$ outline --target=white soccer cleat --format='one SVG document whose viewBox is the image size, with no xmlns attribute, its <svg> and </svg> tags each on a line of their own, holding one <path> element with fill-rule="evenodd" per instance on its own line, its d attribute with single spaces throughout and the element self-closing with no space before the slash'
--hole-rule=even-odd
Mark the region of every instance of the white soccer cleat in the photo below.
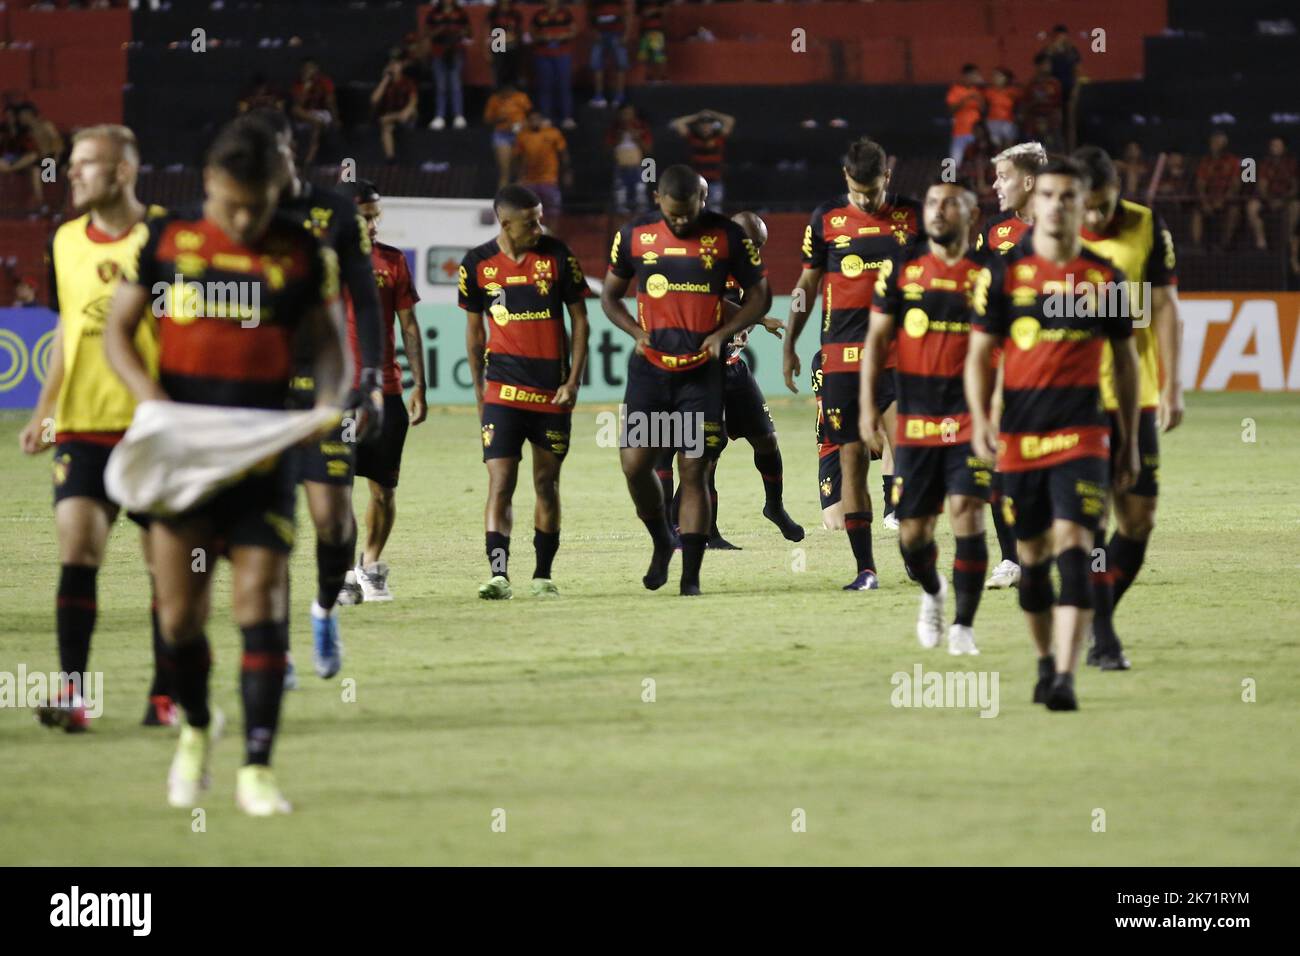
<svg viewBox="0 0 1300 956">
<path fill-rule="evenodd" d="M 895 513 L 891 512 L 883 517 L 882 523 L 885 528 L 889 530 L 895 531 L 899 530 L 899 521 Z"/>
<path fill-rule="evenodd" d="M 212 751 L 224 728 L 224 714 L 214 707 L 211 712 L 209 726 L 201 730 L 183 723 L 176 751 L 168 773 L 168 804 L 173 807 L 189 809 L 195 807 L 210 784 L 209 765 Z"/>
<path fill-rule="evenodd" d="M 959 625 L 954 623 L 948 630 L 948 653 L 953 656 L 966 655 L 979 655 L 980 652 L 974 641 L 973 629 L 968 626 Z"/>
<path fill-rule="evenodd" d="M 359 586 L 364 602 L 387 602 L 392 601 L 393 597 L 387 586 L 389 567 L 385 562 L 378 562 L 369 566 L 358 565 L 351 574 L 355 574 L 355 581 Z"/>
<path fill-rule="evenodd" d="M 356 571 L 351 570 L 346 573 L 344 582 L 337 597 L 337 604 L 342 605 L 357 605 L 365 601 L 364 588 L 360 585 Z"/>
<path fill-rule="evenodd" d="M 456 116 L 453 121 L 453 128 L 459 130 L 465 129 L 467 126 L 467 122 L 463 116 Z"/>
<path fill-rule="evenodd" d="M 1003 560 L 997 565 L 984 585 L 985 589 L 1004 589 L 1017 587 L 1020 579 L 1020 568 L 1017 563 L 1009 560 Z"/>
<path fill-rule="evenodd" d="M 236 801 L 238 808 L 250 816 L 267 817 L 278 814 L 289 814 L 292 808 L 279 789 L 270 767 L 259 765 L 245 765 L 237 772 L 236 793 Z"/>
<path fill-rule="evenodd" d="M 446 122 L 444 118 L 440 116 L 437 116 L 429 124 L 429 130 L 440 131 L 446 128 Z"/>
<path fill-rule="evenodd" d="M 945 605 L 949 587 L 945 576 L 939 575 L 940 591 L 934 596 L 922 590 L 920 612 L 918 616 L 916 628 L 918 640 L 923 648 L 932 649 L 937 647 L 943 635 L 943 622 L 945 615 Z"/>
</svg>

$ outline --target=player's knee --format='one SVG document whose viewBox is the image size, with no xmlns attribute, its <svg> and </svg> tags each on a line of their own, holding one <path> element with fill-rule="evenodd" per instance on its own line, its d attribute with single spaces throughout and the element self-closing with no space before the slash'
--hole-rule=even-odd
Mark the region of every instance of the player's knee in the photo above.
<svg viewBox="0 0 1300 956">
<path fill-rule="evenodd" d="M 157 608 L 159 629 L 164 640 L 171 646 L 175 646 L 197 640 L 202 634 L 204 622 L 201 608 L 197 602 L 191 606 L 185 606 L 178 602 L 160 602 Z"/>
<path fill-rule="evenodd" d="M 1154 500 L 1150 506 L 1145 505 L 1129 509 L 1124 513 L 1116 515 L 1116 523 L 1118 531 L 1128 539 L 1143 541 L 1149 538 L 1154 529 L 1155 523 L 1155 511 Z"/>
<path fill-rule="evenodd" d="M 775 432 L 770 434 L 763 434 L 754 436 L 749 439 L 753 449 L 756 454 L 772 454 L 778 450 L 778 444 Z"/>
<path fill-rule="evenodd" d="M 1060 552 L 1056 560 L 1061 582 L 1059 604 L 1086 609 L 1093 608 L 1093 590 L 1091 584 L 1088 552 L 1082 547 L 1073 547 Z"/>
<path fill-rule="evenodd" d="M 1027 564 L 1022 561 L 1018 598 L 1021 609 L 1029 613 L 1039 613 L 1050 610 L 1055 601 L 1051 576 L 1051 561 L 1046 560 L 1033 564 Z"/>
</svg>

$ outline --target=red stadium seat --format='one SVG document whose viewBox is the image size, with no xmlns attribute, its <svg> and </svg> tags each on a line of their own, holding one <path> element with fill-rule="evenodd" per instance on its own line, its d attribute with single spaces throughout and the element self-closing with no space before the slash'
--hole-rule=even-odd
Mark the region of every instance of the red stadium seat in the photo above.
<svg viewBox="0 0 1300 956">
<path fill-rule="evenodd" d="M 0 51 L 0 88 L 7 89 L 25 89 L 33 85 L 33 51 L 29 49 L 6 49 Z"/>
<path fill-rule="evenodd" d="M 962 65 L 968 62 L 977 64 L 986 75 L 1001 57 L 998 39 L 992 36 L 945 36 L 925 35 L 912 37 L 910 41 L 911 61 L 910 81 L 918 83 L 951 83 L 957 79 Z"/>
</svg>

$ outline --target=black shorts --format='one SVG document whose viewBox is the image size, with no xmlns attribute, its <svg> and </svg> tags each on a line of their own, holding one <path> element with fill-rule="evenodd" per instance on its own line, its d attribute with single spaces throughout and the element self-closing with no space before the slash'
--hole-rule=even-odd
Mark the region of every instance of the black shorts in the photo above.
<svg viewBox="0 0 1300 956">
<path fill-rule="evenodd" d="M 373 480 L 382 487 L 392 489 L 398 486 L 401 459 L 409 426 L 409 415 L 401 393 L 384 395 L 384 414 L 381 434 L 372 441 L 364 442 L 356 450 L 355 475 Z"/>
<path fill-rule="evenodd" d="M 1001 473 L 1003 519 L 1013 529 L 1017 540 L 1026 540 L 1038 537 L 1049 530 L 1054 520 L 1068 520 L 1095 532 L 1103 512 L 1108 487 L 1109 463 L 1106 459 L 1089 457 L 1071 460 L 1048 468 Z"/>
<path fill-rule="evenodd" d="M 951 495 L 962 495 L 988 501 L 992 474 L 991 463 L 974 455 L 969 444 L 964 442 L 937 446 L 899 445 L 895 447 L 895 462 L 891 502 L 899 519 L 937 515 L 942 511 L 945 499 Z"/>
<path fill-rule="evenodd" d="M 882 370 L 877 380 L 875 395 L 875 400 L 877 411 L 882 413 L 896 401 L 897 395 L 897 376 L 895 368 L 887 368 Z"/>
<path fill-rule="evenodd" d="M 1154 498 L 1158 496 L 1159 460 L 1159 434 L 1155 409 L 1144 409 L 1140 411 L 1138 429 L 1138 446 L 1140 462 L 1140 470 L 1134 485 L 1125 493 L 1129 494 Z M 1118 413 L 1109 412 L 1112 438 L 1111 442 L 1112 454 L 1119 448 L 1118 433 Z"/>
<path fill-rule="evenodd" d="M 562 460 L 568 452 L 571 434 L 571 412 L 555 413 L 534 411 L 499 403 L 485 402 L 483 406 L 481 429 L 484 461 L 496 458 L 521 459 L 523 446 L 526 441 L 551 452 Z"/>
<path fill-rule="evenodd" d="M 301 482 L 313 482 L 332 485 L 352 485 L 354 480 L 356 456 L 356 447 L 354 442 L 343 440 L 345 424 L 341 422 L 326 435 L 309 443 L 297 447 L 293 456 L 296 463 L 296 481 Z"/>
<path fill-rule="evenodd" d="M 743 359 L 724 366 L 724 418 L 728 439 L 735 440 L 775 434 L 775 426 L 761 390 L 749 367 Z"/>
<path fill-rule="evenodd" d="M 841 484 L 842 476 L 838 449 L 826 455 L 819 456 L 819 493 L 822 510 L 837 504 L 841 499 Z"/>
<path fill-rule="evenodd" d="M 104 473 L 114 446 L 91 441 L 69 440 L 57 444 L 54 450 L 53 463 L 53 497 L 55 507 L 63 500 L 76 497 L 86 497 L 104 502 L 115 508 L 119 506 L 108 497 L 104 482 Z M 148 526 L 149 516 L 128 512 L 128 517 L 143 528 Z"/>
<path fill-rule="evenodd" d="M 620 447 L 672 448 L 690 455 L 716 459 L 728 442 L 723 423 L 724 407 L 723 364 L 716 360 L 686 372 L 666 372 L 634 353 L 629 362 L 624 402 L 625 419 L 620 432 Z"/>
<path fill-rule="evenodd" d="M 858 423 L 860 412 L 859 392 L 860 386 L 860 375 L 856 372 L 839 372 L 831 373 L 823 371 L 820 395 L 822 406 L 824 441 L 840 445 L 860 441 Z"/>
<path fill-rule="evenodd" d="M 296 465 L 293 454 L 285 453 L 266 470 L 254 472 L 222 490 L 209 500 L 179 515 L 152 519 L 166 526 L 192 523 L 198 521 L 209 522 L 218 536 L 220 553 L 228 554 L 230 548 L 240 546 L 265 548 L 287 554 L 293 549 L 295 537 Z"/>
</svg>

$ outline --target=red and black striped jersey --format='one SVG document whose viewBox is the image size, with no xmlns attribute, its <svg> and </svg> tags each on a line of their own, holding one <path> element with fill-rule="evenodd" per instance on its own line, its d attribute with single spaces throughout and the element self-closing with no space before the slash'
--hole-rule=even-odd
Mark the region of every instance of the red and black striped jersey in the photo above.
<svg viewBox="0 0 1300 956">
<path fill-rule="evenodd" d="M 715 182 L 722 178 L 723 173 L 726 138 L 721 132 L 706 136 L 701 136 L 692 131 L 686 138 L 689 151 L 689 164 L 698 174 L 708 182 Z"/>
<path fill-rule="evenodd" d="M 730 218 L 706 209 L 686 236 L 675 236 L 659 212 L 643 215 L 624 225 L 614 237 L 608 271 L 623 279 L 637 278 L 637 321 L 651 336 L 646 359 L 668 371 L 682 371 L 708 362 L 708 351 L 702 351 L 702 343 L 723 321 L 722 305 L 729 276 L 733 277 L 742 292 L 766 277 L 760 250 Z"/>
<path fill-rule="evenodd" d="M 639 0 L 637 5 L 639 21 L 642 34 L 652 31 L 663 31 L 665 27 L 665 7 L 668 0 Z"/>
<path fill-rule="evenodd" d="M 1103 344 L 1128 338 L 1134 334 L 1128 308 L 1119 291 L 1126 289 L 1124 273 L 1106 260 L 1083 249 L 1072 261 L 1059 265 L 1036 255 L 1028 242 L 1020 244 L 1003 256 L 991 256 L 972 293 L 975 329 L 992 334 L 1003 346 L 1003 397 L 997 469 L 1004 472 L 1040 469 L 1078 458 L 1109 457 L 1109 427 L 1100 402 L 1099 375 Z"/>
<path fill-rule="evenodd" d="M 158 317 L 160 344 L 159 381 L 169 398 L 179 402 L 261 408 L 285 408 L 294 369 L 294 342 L 305 316 L 313 309 L 338 297 L 337 256 L 296 224 L 275 217 L 264 236 L 250 247 L 233 242 L 211 221 L 170 216 L 153 221 L 140 255 L 136 283 L 151 293 L 153 314 Z"/>
<path fill-rule="evenodd" d="M 933 253 L 928 239 L 907 245 L 881 267 L 874 292 L 873 310 L 892 318 L 893 339 L 897 347 L 897 444 L 938 445 L 969 442 L 971 419 L 964 392 L 964 370 L 972 318 L 971 293 L 983 269 L 988 266 L 989 253 L 973 251 L 950 266 Z"/>
<path fill-rule="evenodd" d="M 977 237 L 976 250 L 987 249 L 1004 255 L 1017 245 L 1031 228 L 1031 224 L 1024 221 L 1014 212 L 1009 212 L 1001 218 L 994 221 Z"/>
<path fill-rule="evenodd" d="M 825 373 L 858 372 L 860 348 L 865 340 L 877 272 L 904 245 L 920 232 L 921 205 L 910 198 L 891 197 L 874 213 L 861 210 L 842 195 L 819 206 L 814 212 L 804 234 L 802 256 L 804 268 L 822 269 L 825 274 L 822 290 L 823 312 L 821 335 Z M 894 367 L 895 357 L 892 347 L 886 367 Z"/>
<path fill-rule="evenodd" d="M 593 0 L 589 4 L 588 23 L 594 26 L 598 32 L 602 34 L 621 37 L 625 30 L 625 3 L 620 0 Z"/>
<path fill-rule="evenodd" d="M 384 394 L 402 394 L 401 374 L 396 359 L 395 324 L 398 311 L 413 308 L 420 298 L 415 288 L 404 253 L 395 247 L 376 242 L 372 246 L 372 262 L 379 299 L 381 320 L 384 326 L 384 339 L 381 365 L 383 390 Z M 355 338 L 355 324 L 349 324 L 350 335 Z"/>
<path fill-rule="evenodd" d="M 545 235 L 517 262 L 503 252 L 495 238 L 469 251 L 462 261 L 459 273 L 458 303 L 463 310 L 488 316 L 490 329 L 484 357 L 486 380 L 498 387 L 489 386 L 486 400 L 508 404 L 519 404 L 551 411 L 549 400 L 568 375 L 570 356 L 564 321 L 564 305 L 582 300 L 588 292 L 581 266 L 566 244 L 553 236 Z M 515 398 L 522 388 L 525 398 Z"/>
</svg>

